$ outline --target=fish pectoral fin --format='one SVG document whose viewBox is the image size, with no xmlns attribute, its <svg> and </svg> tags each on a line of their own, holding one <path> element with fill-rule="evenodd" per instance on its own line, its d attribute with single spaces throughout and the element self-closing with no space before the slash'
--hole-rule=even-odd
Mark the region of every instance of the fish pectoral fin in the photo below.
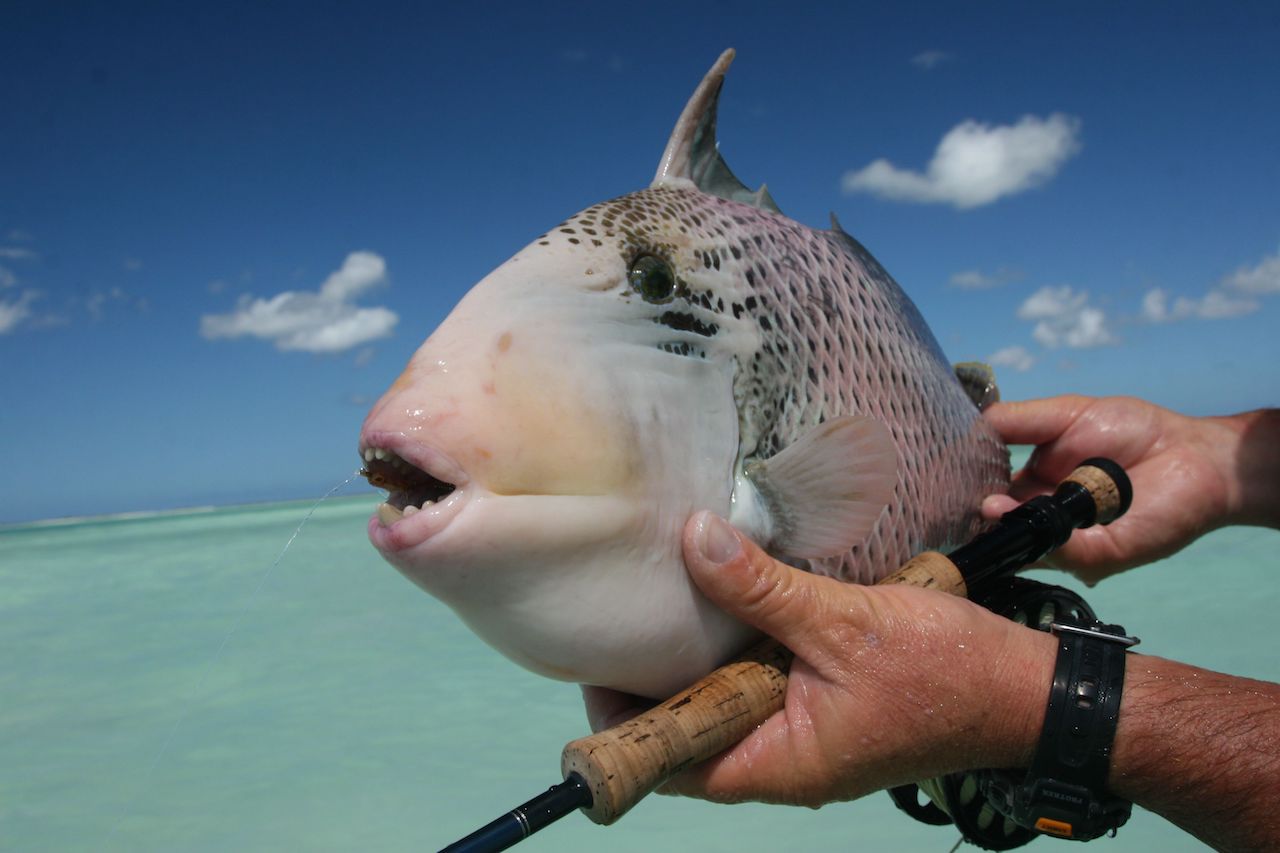
<svg viewBox="0 0 1280 853">
<path fill-rule="evenodd" d="M 866 539 L 891 499 L 897 482 L 898 452 L 888 428 L 878 420 L 862 416 L 845 416 L 824 422 L 768 460 L 750 463 L 744 472 L 755 487 L 771 518 L 773 534 L 769 543 L 771 551 L 799 558 L 818 559 L 840 555 Z"/>
<path fill-rule="evenodd" d="M 954 365 L 955 375 L 969 397 L 979 411 L 983 411 L 992 404 L 999 401 L 1000 395 L 993 368 L 989 365 L 981 362 L 962 362 Z"/>
</svg>

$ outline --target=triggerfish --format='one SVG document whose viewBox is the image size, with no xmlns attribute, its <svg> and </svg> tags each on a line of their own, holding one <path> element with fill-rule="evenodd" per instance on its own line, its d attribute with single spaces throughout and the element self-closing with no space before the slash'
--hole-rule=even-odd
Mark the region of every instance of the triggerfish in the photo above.
<svg viewBox="0 0 1280 853">
<path fill-rule="evenodd" d="M 371 542 L 401 573 L 452 608 L 478 635 L 515 662 L 545 675 L 662 699 L 714 668 L 751 640 L 751 632 L 703 599 L 683 569 L 680 540 L 687 518 L 702 508 L 718 512 L 776 556 L 798 567 L 855 582 L 873 582 L 920 550 L 962 543 L 980 529 L 980 500 L 1008 488 L 1008 451 L 979 413 L 996 394 L 987 369 L 952 369 L 912 301 L 872 256 L 833 220 L 830 230 L 815 230 L 783 216 L 765 188 L 752 192 L 735 178 L 717 151 L 716 102 L 733 52 L 727 50 L 704 78 L 681 115 L 649 188 L 591 206 L 543 234 L 475 285 L 421 347 L 365 420 L 359 446 L 368 480 L 390 492 L 368 524 Z"/>
</svg>

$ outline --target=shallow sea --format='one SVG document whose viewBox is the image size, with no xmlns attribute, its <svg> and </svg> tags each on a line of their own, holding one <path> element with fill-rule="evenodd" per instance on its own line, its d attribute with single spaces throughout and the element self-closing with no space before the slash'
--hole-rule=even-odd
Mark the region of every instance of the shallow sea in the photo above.
<svg viewBox="0 0 1280 853">
<path fill-rule="evenodd" d="M 20 851 L 347 851 L 418 851 L 439 849 L 557 781 L 560 747 L 587 731 L 577 688 L 527 674 L 476 640 L 448 610 L 404 580 L 367 545 L 363 526 L 375 499 L 365 496 L 328 499 L 317 511 L 275 568 L 267 571 L 312 504 L 308 502 L 0 529 L 0 849 Z M 1143 637 L 1141 650 L 1233 673 L 1280 681 L 1280 662 L 1271 630 L 1280 611 L 1280 532 L 1238 527 L 1217 532 L 1176 557 L 1107 582 L 1086 595 L 1100 615 Z M 957 838 L 951 830 L 916 824 L 880 795 L 816 810 L 748 805 L 729 807 L 653 796 L 612 828 L 573 814 L 521 845 L 518 850 L 709 851 L 948 851 Z M 1204 848 L 1155 816 L 1137 810 L 1128 826 L 1098 849 L 1179 851 Z"/>
</svg>

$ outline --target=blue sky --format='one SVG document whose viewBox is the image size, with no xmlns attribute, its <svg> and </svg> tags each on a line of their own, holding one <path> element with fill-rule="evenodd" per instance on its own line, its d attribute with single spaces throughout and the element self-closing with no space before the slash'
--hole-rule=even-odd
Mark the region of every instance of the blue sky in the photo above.
<svg viewBox="0 0 1280 853">
<path fill-rule="evenodd" d="M 739 51 L 721 99 L 720 140 L 727 162 L 750 185 L 766 182 L 787 215 L 820 228 L 833 210 L 913 296 L 952 359 L 995 359 L 1006 399 L 1067 392 L 1137 394 L 1193 414 L 1280 403 L 1280 61 L 1280 11 L 1269 3 L 1000 4 L 554 4 L 8 4 L 0 12 L 0 441 L 6 462 L 0 521 L 317 495 L 355 470 L 357 430 L 366 409 L 469 286 L 548 227 L 591 203 L 647 185 L 682 103 L 723 48 Z"/>
</svg>

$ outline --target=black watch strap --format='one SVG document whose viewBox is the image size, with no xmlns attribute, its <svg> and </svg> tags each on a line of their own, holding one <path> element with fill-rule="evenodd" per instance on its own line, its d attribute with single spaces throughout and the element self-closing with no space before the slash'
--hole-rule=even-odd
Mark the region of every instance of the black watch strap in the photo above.
<svg viewBox="0 0 1280 853">
<path fill-rule="evenodd" d="M 1125 649 L 1138 642 L 1118 626 L 1101 624 L 1083 598 L 1069 590 L 1014 576 L 989 585 L 977 600 L 994 612 L 1022 624 L 1053 633 L 1057 642 L 1055 673 L 1040 737 L 1030 769 L 990 768 L 950 774 L 892 790 L 893 801 L 907 813 L 928 823 L 953 823 L 965 841 L 989 851 L 1011 850 L 1026 844 L 1040 834 L 1086 841 L 1115 830 L 1127 821 L 1132 805 L 1110 794 L 1106 788 L 1124 681 Z M 931 802 L 921 806 L 919 798 L 924 792 Z"/>
<path fill-rule="evenodd" d="M 1114 830 L 1127 821 L 1131 807 L 1128 802 L 1109 795 L 1106 785 L 1123 690 L 1127 649 L 1138 641 L 1125 635 L 1123 627 L 1092 622 L 1082 625 L 1055 622 L 1050 628 L 1058 641 L 1057 661 L 1040 742 L 1023 782 L 1008 792 L 1009 815 L 1017 824 L 1059 837 L 1088 840 Z"/>
</svg>

